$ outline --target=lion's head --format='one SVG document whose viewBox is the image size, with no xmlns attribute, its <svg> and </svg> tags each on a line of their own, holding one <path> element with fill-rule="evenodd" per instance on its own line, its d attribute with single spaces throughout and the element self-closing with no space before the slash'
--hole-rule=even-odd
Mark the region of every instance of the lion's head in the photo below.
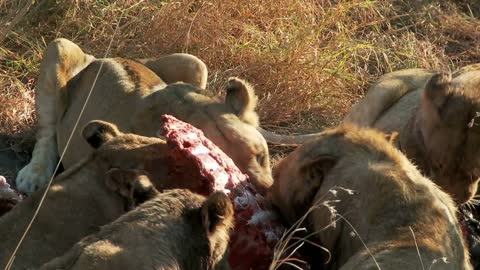
<svg viewBox="0 0 480 270">
<path fill-rule="evenodd" d="M 83 130 L 82 134 L 84 138 L 92 147 L 96 148 L 94 154 L 95 158 L 108 166 L 107 170 L 114 168 L 128 169 L 133 170 L 142 170 L 149 176 L 156 188 L 160 190 L 175 188 L 186 188 L 192 190 L 202 190 L 203 183 L 190 178 L 179 178 L 171 174 L 168 167 L 169 151 L 167 146 L 165 140 L 155 137 L 147 137 L 129 133 L 121 133 L 114 124 L 99 120 L 95 120 L 88 123 Z M 124 170 L 121 174 L 125 174 Z"/>
<path fill-rule="evenodd" d="M 23 242 L 17 254 L 13 267 L 37 268 L 42 263 L 62 253 L 83 237 L 94 232 L 101 226 L 114 220 L 126 212 L 155 194 L 155 190 L 146 179 L 146 174 L 158 185 L 166 188 L 171 187 L 180 187 L 193 188 L 200 183 L 194 179 L 182 183 L 166 177 L 167 173 L 166 168 L 162 166 L 168 153 L 166 142 L 159 138 L 151 138 L 130 134 L 121 133 L 116 126 L 110 123 L 101 121 L 92 121 L 85 126 L 82 134 L 84 138 L 95 150 L 87 157 L 73 165 L 54 179 L 36 219 Z M 2 249 L 0 253 L 0 265 L 5 266 L 8 260 L 42 198 L 44 187 L 18 204 L 0 219 L 0 230 L 8 233 L 0 234 L 0 241 Z M 114 189 L 121 184 L 124 184 L 122 189 Z"/>
<path fill-rule="evenodd" d="M 417 141 L 422 157 L 414 160 L 426 174 L 454 198 L 457 204 L 461 204 L 471 200 L 476 195 L 480 174 L 480 70 L 471 70 L 460 72 L 453 77 L 448 73 L 440 73 L 433 76 L 427 83 L 419 109 L 416 115 Z"/>
<path fill-rule="evenodd" d="M 386 139 L 384 134 L 374 130 L 357 128 L 352 126 L 343 126 L 338 128 L 325 131 L 300 146 L 279 163 L 274 170 L 274 183 L 269 193 L 270 199 L 288 223 L 292 224 L 300 219 L 305 218 L 303 224 L 329 252 L 328 254 L 318 249 L 318 255 L 323 254 L 328 269 L 337 269 L 349 265 L 345 269 L 370 269 L 377 268 L 365 248 L 364 243 L 376 259 L 382 269 L 421 269 L 418 260 L 417 247 L 421 250 L 423 260 L 430 261 L 446 256 L 450 262 L 448 266 L 439 266 L 439 269 L 470 269 L 468 254 L 464 246 L 461 231 L 455 216 L 455 208 L 449 196 L 421 174 L 408 160 L 405 156 Z M 419 265 L 412 268 L 411 264 L 417 261 Z M 413 230 L 416 240 L 411 237 Z"/>
<path fill-rule="evenodd" d="M 164 88 L 146 97 L 135 119 L 139 119 L 135 124 L 134 132 L 143 134 L 156 133 L 162 134 L 162 130 L 152 130 L 159 127 L 162 115 L 169 114 L 202 130 L 205 136 L 231 157 L 240 170 L 248 175 L 259 192 L 263 194 L 271 186 L 272 182 L 268 148 L 265 139 L 257 129 L 258 125 L 258 116 L 255 110 L 257 102 L 253 87 L 246 82 L 237 78 L 230 78 L 227 84 L 225 101 L 210 97 L 202 93 L 201 89 L 190 84 L 180 82 L 171 84 Z"/>
<path fill-rule="evenodd" d="M 72 269 L 160 269 L 171 270 L 175 269 L 196 270 L 225 270 L 230 269 L 227 261 L 229 236 L 230 231 L 233 227 L 234 212 L 232 203 L 228 196 L 221 192 L 215 192 L 207 198 L 185 189 L 173 189 L 157 194 L 145 203 L 109 224 L 102 227 L 98 232 L 83 239 L 76 244 L 66 253 L 42 266 L 41 270 Z M 115 181 L 110 184 L 116 190 L 124 190 L 129 181 L 136 178 L 135 174 L 126 174 L 122 181 Z"/>
</svg>

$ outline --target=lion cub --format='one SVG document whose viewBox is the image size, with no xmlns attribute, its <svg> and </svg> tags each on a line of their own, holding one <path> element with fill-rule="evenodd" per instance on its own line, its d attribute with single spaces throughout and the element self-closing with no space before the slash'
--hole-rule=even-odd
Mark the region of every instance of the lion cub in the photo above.
<svg viewBox="0 0 480 270">
<path fill-rule="evenodd" d="M 229 232 L 233 226 L 233 207 L 231 201 L 224 193 L 218 192 L 211 195 L 207 198 L 193 193 L 185 189 L 173 189 L 158 194 L 153 198 L 104 227 L 97 233 L 84 238 L 66 253 L 41 267 L 42 270 L 71 269 L 113 269 L 117 270 L 126 269 L 199 270 L 222 269 L 229 269 L 226 253 L 229 239 Z M 108 185 L 123 194 L 129 194 L 129 181 L 127 177 L 120 181 L 111 181 Z M 137 178 L 136 183 L 142 183 Z M 138 193 L 132 197 L 139 197 Z"/>
<path fill-rule="evenodd" d="M 269 198 L 291 224 L 308 213 L 305 223 L 310 232 L 314 232 L 317 239 L 331 254 L 325 269 L 357 270 L 366 269 L 410 270 L 435 269 L 472 269 L 469 260 L 469 255 L 465 248 L 461 230 L 455 215 L 455 207 L 450 197 L 416 169 L 405 156 L 388 141 L 382 133 L 368 129 L 363 129 L 351 126 L 344 126 L 322 132 L 317 138 L 304 143 L 278 164 L 274 170 L 274 184 L 270 191 Z"/>
<path fill-rule="evenodd" d="M 160 168 L 168 152 L 166 142 L 159 138 L 144 137 L 133 134 L 121 133 L 116 126 L 110 123 L 99 121 L 90 121 L 82 131 L 83 138 L 92 148 L 92 153 L 79 162 L 56 177 L 51 185 L 35 220 L 17 252 L 11 269 L 35 269 L 54 258 L 62 254 L 84 237 L 98 231 L 98 228 L 113 221 L 137 204 L 147 199 L 152 193 L 154 188 L 150 182 L 132 183 L 129 191 L 125 190 L 113 193 L 107 184 L 112 181 L 118 181 L 136 174 L 135 170 L 145 171 L 163 187 L 192 188 L 188 183 L 168 180 Z M 0 268 L 5 267 L 37 208 L 46 187 L 19 202 L 12 210 L 0 217 L 0 247 Z M 132 200 L 130 194 L 137 196 Z"/>
</svg>

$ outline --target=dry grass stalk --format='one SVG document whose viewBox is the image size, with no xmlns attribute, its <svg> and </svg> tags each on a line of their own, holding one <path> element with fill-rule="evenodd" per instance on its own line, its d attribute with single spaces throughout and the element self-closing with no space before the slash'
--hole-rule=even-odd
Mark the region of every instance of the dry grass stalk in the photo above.
<svg viewBox="0 0 480 270">
<path fill-rule="evenodd" d="M 404 68 L 419 67 L 437 69 L 453 69 L 479 60 L 480 5 L 472 0 L 459 1 L 371 0 L 340 1 L 326 0 L 235 1 L 229 0 L 141 1 L 128 0 L 111 3 L 101 0 L 74 1 L 36 1 L 21 18 L 15 20 L 14 26 L 0 45 L 1 102 L 0 117 L 2 132 L 17 133 L 34 126 L 33 104 L 30 97 L 37 77 L 40 60 L 47 43 L 56 37 L 64 37 L 74 41 L 91 54 L 101 56 L 110 40 L 116 19 L 123 11 L 124 17 L 119 28 L 119 37 L 113 43 L 112 54 L 131 58 L 152 57 L 175 52 L 187 52 L 197 55 L 206 62 L 210 70 L 209 89 L 212 93 L 221 93 L 227 77 L 234 75 L 244 77 L 255 85 L 260 98 L 260 113 L 262 122 L 267 126 L 288 127 L 289 132 L 315 131 L 319 126 L 336 124 L 373 81 L 386 72 Z M 12 14 L 20 14 L 14 0 L 0 3 L 0 21 L 13 20 Z"/>
</svg>

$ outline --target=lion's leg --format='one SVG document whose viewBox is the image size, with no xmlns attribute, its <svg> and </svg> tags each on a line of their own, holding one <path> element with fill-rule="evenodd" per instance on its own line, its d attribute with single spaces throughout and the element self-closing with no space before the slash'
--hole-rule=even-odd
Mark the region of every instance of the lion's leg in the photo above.
<svg viewBox="0 0 480 270">
<path fill-rule="evenodd" d="M 180 81 L 192 84 L 205 90 L 206 87 L 208 72 L 206 65 L 198 58 L 192 55 L 183 53 L 176 53 L 169 55 L 163 56 L 157 59 L 146 59 L 138 60 L 153 71 L 167 84 L 174 83 Z"/>
<path fill-rule="evenodd" d="M 54 171 L 59 156 L 57 151 L 56 130 L 56 126 L 57 120 L 66 108 L 65 107 L 63 96 L 68 81 L 94 60 L 94 57 L 86 54 L 75 44 L 68 40 L 64 39 L 57 39 L 49 44 L 43 58 L 40 69 L 40 73 L 35 93 L 36 109 L 38 124 L 37 141 L 35 145 L 30 163 L 19 172 L 16 179 L 16 183 L 19 190 L 26 193 L 31 193 L 47 183 Z"/>
</svg>

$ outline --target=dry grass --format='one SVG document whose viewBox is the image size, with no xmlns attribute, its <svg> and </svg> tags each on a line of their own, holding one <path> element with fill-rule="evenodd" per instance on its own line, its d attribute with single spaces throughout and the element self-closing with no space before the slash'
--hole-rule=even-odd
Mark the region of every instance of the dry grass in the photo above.
<svg viewBox="0 0 480 270">
<path fill-rule="evenodd" d="M 0 134 L 24 134 L 35 122 L 32 94 L 42 54 L 46 44 L 56 37 L 65 37 L 78 43 L 86 52 L 99 56 L 103 55 L 113 33 L 113 28 L 119 16 L 123 14 L 119 33 L 114 40 L 111 55 L 129 57 L 152 57 L 175 52 L 187 52 L 197 55 L 206 62 L 210 70 L 209 89 L 214 93 L 220 93 L 228 76 L 236 75 L 247 79 L 255 85 L 260 98 L 261 119 L 265 126 L 283 127 L 287 132 L 312 131 L 323 125 L 335 125 L 356 100 L 363 95 L 369 84 L 383 73 L 403 68 L 418 67 L 437 69 L 452 69 L 480 60 L 480 5 L 474 0 L 453 1 L 379 0 L 332 1 L 326 0 L 234 0 L 142 1 L 125 0 L 111 4 L 106 0 L 66 1 L 40 0 L 27 7 L 29 1 L 0 1 L 0 29 L 11 29 L 8 33 L 0 32 L 0 57 Z"/>
</svg>

